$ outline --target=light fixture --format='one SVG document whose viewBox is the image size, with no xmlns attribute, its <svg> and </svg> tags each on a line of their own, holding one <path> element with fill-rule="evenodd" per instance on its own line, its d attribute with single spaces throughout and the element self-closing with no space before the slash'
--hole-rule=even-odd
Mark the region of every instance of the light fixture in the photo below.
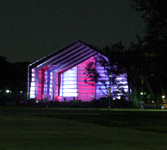
<svg viewBox="0 0 167 150">
<path fill-rule="evenodd" d="M 6 93 L 10 93 L 10 90 L 6 90 Z"/>
<path fill-rule="evenodd" d="M 163 100 L 165 97 L 165 95 L 162 95 Z"/>
</svg>

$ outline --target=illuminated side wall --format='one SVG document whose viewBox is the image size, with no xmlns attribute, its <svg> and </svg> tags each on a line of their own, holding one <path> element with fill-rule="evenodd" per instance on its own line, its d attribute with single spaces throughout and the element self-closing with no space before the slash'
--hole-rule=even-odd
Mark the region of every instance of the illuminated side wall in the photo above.
<svg viewBox="0 0 167 150">
<path fill-rule="evenodd" d="M 77 66 L 78 68 L 78 76 L 77 81 L 78 79 L 78 99 L 84 101 L 90 101 L 95 98 L 95 86 L 92 86 L 85 83 L 84 80 L 85 79 L 88 77 L 84 74 L 85 70 L 86 67 L 89 62 L 95 62 L 95 61 L 94 57 L 91 58 L 82 63 Z"/>
<path fill-rule="evenodd" d="M 96 99 L 98 99 L 102 97 L 106 97 L 108 94 L 109 80 L 108 76 L 105 74 L 105 71 L 103 67 L 101 67 L 101 66 L 98 62 L 96 65 L 97 72 L 100 74 L 101 78 L 98 80 L 102 80 L 107 81 L 106 83 L 105 81 L 103 85 L 103 82 L 97 82 L 96 85 Z M 104 85 L 105 83 L 107 85 Z"/>
<path fill-rule="evenodd" d="M 109 84 L 109 77 L 107 73 L 107 71 L 106 73 L 104 69 L 97 61 L 96 66 L 96 68 L 101 77 L 102 78 L 98 80 L 100 80 L 107 81 L 103 83 L 105 84 L 102 83 L 104 82 L 100 82 L 96 83 L 96 99 L 98 99 L 102 97 L 107 97 L 108 95 L 110 85 Z M 120 74 L 122 75 L 117 76 L 115 80 L 116 80 L 117 84 L 121 85 L 119 87 L 119 88 L 123 88 L 126 93 L 128 92 L 128 86 L 127 77 L 126 79 L 125 74 Z M 116 92 L 114 91 L 118 91 L 118 86 L 114 85 L 112 82 L 112 76 L 111 79 L 111 93 Z M 123 94 L 122 93 L 118 93 L 117 95 L 112 94 L 113 100 L 118 99 L 120 99 Z M 106 58 L 105 56 L 106 60 L 109 60 Z"/>
</svg>

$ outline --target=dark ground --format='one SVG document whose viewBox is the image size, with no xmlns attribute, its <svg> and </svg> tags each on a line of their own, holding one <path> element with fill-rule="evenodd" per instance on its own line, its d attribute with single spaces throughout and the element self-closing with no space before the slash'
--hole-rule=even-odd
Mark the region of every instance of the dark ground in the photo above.
<svg viewBox="0 0 167 150">
<path fill-rule="evenodd" d="M 97 124 L 99 125 L 111 127 L 117 127 L 135 129 L 139 130 L 156 132 L 163 133 L 167 133 L 167 112 L 166 110 L 154 109 L 148 109 L 142 110 L 138 108 L 139 109 L 109 109 L 111 110 L 98 108 L 96 109 L 90 108 L 86 109 L 84 108 L 36 108 L 14 107 L 1 107 L 1 114 L 8 115 L 18 115 L 18 114 L 34 116 L 43 118 L 48 117 L 46 118 L 51 118 L 64 119 L 73 120 L 81 122 Z"/>
<path fill-rule="evenodd" d="M 155 149 L 160 150 L 167 149 L 167 110 L 149 109 L 142 110 L 138 109 L 103 109 L 97 108 L 99 109 L 63 108 L 36 108 L 14 107 L 0 107 L 0 150 L 12 150 L 19 149 L 17 150 L 34 149 L 69 149 L 83 150 L 86 149 L 96 150 L 107 149 L 112 150 L 121 149 L 147 150 Z"/>
</svg>

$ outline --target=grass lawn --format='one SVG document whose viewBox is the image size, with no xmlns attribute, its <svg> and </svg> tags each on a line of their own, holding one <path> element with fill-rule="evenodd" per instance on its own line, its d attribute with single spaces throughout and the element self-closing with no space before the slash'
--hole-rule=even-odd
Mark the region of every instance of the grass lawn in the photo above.
<svg viewBox="0 0 167 150">
<path fill-rule="evenodd" d="M 66 119 L 73 120 L 81 122 L 90 123 L 96 124 L 104 126 L 113 127 L 127 128 L 140 130 L 147 131 L 163 133 L 167 133 L 167 111 L 161 111 L 157 110 L 153 111 L 146 110 L 142 111 L 137 111 L 134 109 L 130 110 L 132 111 L 126 110 L 122 110 L 114 111 L 117 109 L 111 109 L 109 112 L 106 108 L 106 110 L 90 109 L 69 109 L 65 110 L 59 110 L 55 111 L 58 113 L 37 113 L 39 114 L 34 113 L 33 115 L 36 115 L 42 117 L 48 117 L 62 119 Z"/>
<path fill-rule="evenodd" d="M 70 108 L 66 109 L 50 108 L 35 108 L 13 107 L 0 107 L 0 150 L 16 150 L 33 150 L 31 149 L 39 150 L 43 149 L 78 150 L 96 150 L 111 149 L 115 150 L 120 149 L 128 150 L 131 149 L 136 150 L 155 149 L 159 150 L 162 149 L 167 148 L 166 139 L 167 141 L 166 131 L 167 133 L 167 123 L 166 119 L 167 111 L 160 111 L 156 110 L 152 111 L 148 110 L 132 109 L 124 109 L 120 110 L 114 109 L 109 110 L 105 109 L 84 109 Z M 150 132 L 144 132 L 146 131 L 152 131 Z"/>
<path fill-rule="evenodd" d="M 167 133 L 167 111 L 164 111 L 156 109 L 151 109 L 153 110 L 147 109 L 143 110 L 137 109 L 109 109 L 111 110 L 105 109 L 90 109 L 64 108 L 60 109 L 56 108 L 31 108 L 17 107 L 15 108 L 11 107 L 1 108 L 1 114 L 8 115 L 16 115 L 17 117 L 17 114 L 32 116 L 36 116 L 42 118 L 53 118 L 64 119 L 73 120 L 81 122 L 90 123 L 96 124 L 109 127 L 117 127 L 135 129 L 139 130 L 156 132 L 163 133 Z"/>
</svg>

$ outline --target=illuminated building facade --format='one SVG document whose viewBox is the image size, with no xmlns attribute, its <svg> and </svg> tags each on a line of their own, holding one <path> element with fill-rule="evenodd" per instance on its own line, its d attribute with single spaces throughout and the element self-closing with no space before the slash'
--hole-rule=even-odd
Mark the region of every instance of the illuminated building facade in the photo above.
<svg viewBox="0 0 167 150">
<path fill-rule="evenodd" d="M 102 86 L 97 83 L 93 86 L 87 84 L 83 81 L 88 77 L 84 74 L 85 68 L 89 62 L 95 62 L 95 58 L 100 52 L 94 47 L 79 40 L 77 40 L 71 44 L 61 49 L 56 51 L 49 55 L 33 63 L 28 66 L 28 95 L 29 99 L 33 99 L 40 100 L 45 99 L 49 101 L 50 100 L 66 101 L 73 100 L 90 101 L 94 99 L 99 99 L 100 97 L 104 97 L 103 93 L 99 90 L 98 86 Z M 104 70 L 97 64 L 95 68 L 101 72 Z M 125 90 L 129 90 L 127 86 L 124 86 Z M 119 79 L 125 78 L 123 74 Z M 112 91 L 113 91 L 115 87 L 111 87 Z M 106 78 L 108 79 L 108 75 Z M 104 86 L 104 90 L 106 90 L 105 88 Z"/>
</svg>

